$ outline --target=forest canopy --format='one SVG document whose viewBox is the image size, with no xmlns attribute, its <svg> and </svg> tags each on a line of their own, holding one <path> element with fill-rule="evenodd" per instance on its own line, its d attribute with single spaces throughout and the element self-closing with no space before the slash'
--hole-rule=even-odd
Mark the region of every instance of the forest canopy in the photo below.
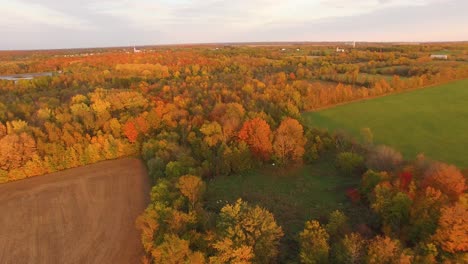
<svg viewBox="0 0 468 264">
<path fill-rule="evenodd" d="M 322 130 L 304 122 L 301 113 L 348 102 L 390 94 L 468 78 L 468 46 L 462 43 L 417 45 L 367 44 L 336 53 L 333 45 L 249 46 L 219 46 L 148 47 L 138 54 L 119 49 L 13 52 L 0 52 L 0 75 L 54 72 L 51 76 L 38 77 L 31 80 L 0 80 L 0 182 L 12 181 L 126 156 L 138 156 L 145 162 L 153 184 L 149 206 L 136 221 L 144 250 L 143 263 L 275 263 L 280 262 L 327 263 L 462 263 L 468 259 L 468 203 L 466 173 L 455 166 L 432 160 L 421 155 L 405 161 L 399 151 L 373 142 L 372 131 L 366 130 L 366 142 L 361 142 L 340 133 Z M 266 173 L 270 167 L 285 173 L 306 166 L 315 167 L 329 163 L 343 179 L 351 179 L 356 183 L 345 190 L 331 190 L 347 198 L 345 209 L 303 220 L 299 231 L 282 225 L 283 218 L 270 212 L 270 208 L 253 199 L 219 200 L 217 208 L 209 207 L 209 188 L 213 181 L 253 173 Z M 442 50 L 451 52 L 448 60 L 433 60 L 429 56 Z"/>
</svg>

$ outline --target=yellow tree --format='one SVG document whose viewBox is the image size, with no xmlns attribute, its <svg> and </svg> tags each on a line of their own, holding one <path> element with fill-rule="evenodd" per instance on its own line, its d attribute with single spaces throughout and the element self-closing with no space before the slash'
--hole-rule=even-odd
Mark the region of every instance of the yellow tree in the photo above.
<svg viewBox="0 0 468 264">
<path fill-rule="evenodd" d="M 216 256 L 219 258 L 226 255 L 233 256 L 241 260 L 248 260 L 250 255 L 248 247 L 252 248 L 254 263 L 272 263 L 277 258 L 279 241 L 283 234 L 282 228 L 278 226 L 272 214 L 266 210 L 257 206 L 253 207 L 239 199 L 234 205 L 227 205 L 222 208 L 217 225 L 220 232 L 218 241 L 215 245 L 217 252 Z"/>
<path fill-rule="evenodd" d="M 207 123 L 203 125 L 200 129 L 200 130 L 204 135 L 204 141 L 208 146 L 212 147 L 216 145 L 220 142 L 224 142 L 224 138 L 221 125 L 219 123 L 215 122 L 210 122 L 212 123 Z"/>
<path fill-rule="evenodd" d="M 196 176 L 190 175 L 184 175 L 179 178 L 177 186 L 182 194 L 183 195 L 188 198 L 189 201 L 192 209 L 193 209 L 202 196 L 205 190 L 205 184 L 202 179 Z"/>
<path fill-rule="evenodd" d="M 328 263 L 329 251 L 330 249 L 328 241 L 329 239 L 329 235 L 326 230 L 322 227 L 318 221 L 313 220 L 311 221 L 307 221 L 305 225 L 305 229 L 300 233 L 300 257 L 301 263 L 308 264 L 313 264 Z"/>
<path fill-rule="evenodd" d="M 253 249 L 251 246 L 243 245 L 235 246 L 233 241 L 228 238 L 219 241 L 214 244 L 213 247 L 217 252 L 217 254 L 210 258 L 210 264 L 222 264 L 226 263 L 239 264 L 251 264 L 254 257 Z"/>
<path fill-rule="evenodd" d="M 182 239 L 177 236 L 172 234 L 164 235 L 164 242 L 152 250 L 151 254 L 153 258 L 153 263 L 157 264 L 161 263 L 170 264 L 177 264 L 186 263 L 197 264 L 201 264 L 205 263 L 205 258 L 203 254 L 197 251 L 195 252 L 192 251 L 189 246 L 189 241 Z"/>
</svg>

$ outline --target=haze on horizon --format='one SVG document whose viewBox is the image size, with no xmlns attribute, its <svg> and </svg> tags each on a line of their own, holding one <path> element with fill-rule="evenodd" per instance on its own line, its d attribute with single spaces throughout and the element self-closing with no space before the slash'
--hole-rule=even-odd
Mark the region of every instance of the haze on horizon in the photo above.
<svg viewBox="0 0 468 264">
<path fill-rule="evenodd" d="M 468 17 L 465 12 L 468 8 L 468 0 L 352 0 L 242 0 L 232 1 L 210 0 L 142 0 L 138 1 L 118 0 L 90 0 L 74 1 L 44 0 L 0 0 L 0 50 L 69 48 L 192 43 L 280 41 L 422 41 L 468 41 Z"/>
</svg>

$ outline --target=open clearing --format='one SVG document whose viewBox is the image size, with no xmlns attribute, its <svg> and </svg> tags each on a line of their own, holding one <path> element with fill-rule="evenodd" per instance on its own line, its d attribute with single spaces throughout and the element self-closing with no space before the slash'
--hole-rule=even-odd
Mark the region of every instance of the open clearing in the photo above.
<svg viewBox="0 0 468 264">
<path fill-rule="evenodd" d="M 419 153 L 423 153 L 428 157 L 468 168 L 468 80 L 464 80 L 429 88 L 352 103 L 316 112 L 305 113 L 304 117 L 311 126 L 326 128 L 333 131 L 338 130 L 346 131 L 359 138 L 361 128 L 369 127 L 372 131 L 375 143 L 390 145 L 403 153 L 406 158 L 413 158 Z"/>
<path fill-rule="evenodd" d="M 217 213 L 226 203 L 234 203 L 239 197 L 253 205 L 258 205 L 269 210 L 273 214 L 279 225 L 281 225 L 285 234 L 281 246 L 283 250 L 286 246 L 288 252 L 295 257 L 298 249 L 297 240 L 298 234 L 304 227 L 305 221 L 313 219 L 326 219 L 331 211 L 341 210 L 354 219 L 351 210 L 351 203 L 346 196 L 346 189 L 358 187 L 359 177 L 347 177 L 339 175 L 332 162 L 328 160 L 319 160 L 314 164 L 296 168 L 287 168 L 281 169 L 270 165 L 265 168 L 241 175 L 235 175 L 224 177 L 216 178 L 208 182 L 206 200 L 207 208 Z"/>
<path fill-rule="evenodd" d="M 148 202 L 149 180 L 143 165 L 138 159 L 125 158 L 77 168 L 0 185 L 0 211 L 3 215 L 0 219 L 0 263 L 6 264 L 39 263 L 138 263 L 143 251 L 140 241 L 140 235 L 135 226 L 135 219 L 145 208 Z"/>
</svg>

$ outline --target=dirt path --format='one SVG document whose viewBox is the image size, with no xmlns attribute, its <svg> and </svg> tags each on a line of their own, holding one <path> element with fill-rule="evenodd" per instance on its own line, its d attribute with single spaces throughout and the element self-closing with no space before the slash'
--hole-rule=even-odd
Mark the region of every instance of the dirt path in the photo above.
<svg viewBox="0 0 468 264">
<path fill-rule="evenodd" d="M 51 264 L 80 263 L 119 263 L 126 264 L 139 263 L 143 251 L 135 224 L 136 217 L 144 210 L 149 199 L 149 181 L 143 164 L 138 159 L 127 158 L 109 161 L 24 180 L 0 185 L 0 264 L 43 263 Z"/>
</svg>

